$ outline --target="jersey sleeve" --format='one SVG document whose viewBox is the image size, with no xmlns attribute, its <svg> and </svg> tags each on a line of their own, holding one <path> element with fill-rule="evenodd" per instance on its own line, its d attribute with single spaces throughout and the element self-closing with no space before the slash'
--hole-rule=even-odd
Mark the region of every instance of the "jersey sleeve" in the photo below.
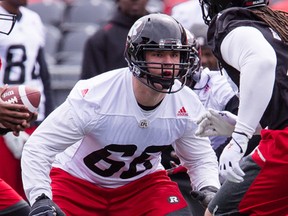
<svg viewBox="0 0 288 216">
<path fill-rule="evenodd" d="M 31 205 L 35 202 L 36 197 L 44 193 L 51 198 L 52 194 L 50 186 L 50 179 L 49 174 L 56 154 L 62 152 L 67 148 L 82 139 L 85 133 L 85 130 L 90 130 L 89 127 L 91 120 L 91 116 L 89 115 L 93 110 L 88 103 L 83 102 L 83 98 L 78 90 L 78 85 L 76 84 L 67 100 L 50 114 L 41 124 L 30 137 L 24 147 L 21 164 L 23 172 L 22 171 L 23 184 L 26 195 Z M 89 110 L 83 111 L 88 107 Z"/>
<path fill-rule="evenodd" d="M 201 102 L 196 99 L 190 102 L 193 106 L 193 115 L 187 124 L 187 127 L 182 137 L 172 144 L 174 149 L 182 164 L 187 168 L 188 172 L 191 182 L 191 186 L 193 190 L 198 190 L 206 186 L 214 186 L 218 188 L 220 187 L 219 178 L 217 157 L 211 145 L 209 138 L 205 137 L 198 137 L 194 134 L 197 128 L 197 125 L 195 120 L 205 112 L 205 109 Z"/>
<path fill-rule="evenodd" d="M 273 48 L 266 40 L 259 30 L 253 27 L 237 27 L 228 34 L 224 39 L 221 45 L 221 53 L 225 61 L 230 65 L 240 71 L 240 100 L 237 124 L 236 122 L 235 130 L 246 133 L 250 137 L 254 134 L 255 130 L 258 125 L 271 98 L 274 84 L 277 59 L 276 54 Z M 253 101 L 256 103 L 251 103 Z"/>
</svg>

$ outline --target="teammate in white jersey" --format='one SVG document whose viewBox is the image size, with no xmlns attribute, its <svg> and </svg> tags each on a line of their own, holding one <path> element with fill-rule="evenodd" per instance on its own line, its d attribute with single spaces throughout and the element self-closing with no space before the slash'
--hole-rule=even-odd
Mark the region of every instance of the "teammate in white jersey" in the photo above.
<svg viewBox="0 0 288 216">
<path fill-rule="evenodd" d="M 44 28 L 42 23 L 38 14 L 24 7 L 27 3 L 27 0 L 7 0 L 0 2 L 0 13 L 8 15 L 9 14 L 16 14 L 16 22 L 12 31 L 9 36 L 2 34 L 0 36 L 0 55 L 2 62 L 2 67 L 0 71 L 0 86 L 7 84 L 10 86 L 23 84 L 31 87 L 35 87 L 41 91 L 41 100 L 39 108 L 38 120 L 32 124 L 30 128 L 20 133 L 18 137 L 15 137 L 12 133 L 8 133 L 4 136 L 0 138 L 0 164 L 9 164 L 9 166 L 1 166 L 0 171 L 0 177 L 6 181 L 10 185 L 22 196 L 25 197 L 22 184 L 21 176 L 20 159 L 24 143 L 35 128 L 45 117 L 52 109 L 50 91 L 50 78 L 43 52 L 44 42 Z"/>
<path fill-rule="evenodd" d="M 0 134 L 3 135 L 12 130 L 15 135 L 19 135 L 19 132 L 26 128 L 30 127 L 30 123 L 26 121 L 30 116 L 28 113 L 28 108 L 23 105 L 6 103 L 0 99 L 0 121 L 1 125 L 0 130 Z M 29 204 L 9 185 L 2 179 L 0 179 L 0 215 L 5 216 L 28 216 L 30 209 Z M 9 14 L 0 14 L 0 33 L 5 34 L 7 38 L 14 26 L 16 19 L 15 15 Z M 0 95 L 2 95 L 3 91 L 8 87 L 6 86 L 0 88 Z M 9 164 L 1 164 L 1 166 L 9 166 Z M 0 60 L 0 69 L 1 67 L 1 58 Z M 35 112 L 35 118 L 38 115 Z"/>
<path fill-rule="evenodd" d="M 38 14 L 31 10 L 25 7 L 27 3 L 27 0 L 6 0 L 0 3 L 0 12 L 4 14 L 10 14 L 12 13 L 17 15 L 16 19 L 17 19 L 13 30 L 8 37 L 5 35 L 0 35 L 0 54 L 2 61 L 2 66 L 0 76 L 0 84 L 18 85 L 23 84 L 38 88 L 41 92 L 41 102 L 39 108 L 37 121 L 42 121 L 45 117 L 52 109 L 50 99 L 51 101 L 50 90 L 50 77 L 44 55 L 45 37 L 45 30 L 42 22 Z"/>
<path fill-rule="evenodd" d="M 205 110 L 195 93 L 185 85 L 191 47 L 187 43 L 185 29 L 175 20 L 166 14 L 151 14 L 141 18 L 132 26 L 127 38 L 125 54 L 129 67 L 118 69 L 104 73 L 91 79 L 79 81 L 72 90 L 66 101 L 50 114 L 31 136 L 24 147 L 22 158 L 23 181 L 26 194 L 32 206 L 31 215 L 43 215 L 48 211 L 56 211 L 57 215 L 83 215 L 87 216 L 104 215 L 144 215 L 148 216 L 163 215 L 190 215 L 187 205 L 175 182 L 171 181 L 161 163 L 161 152 L 171 143 L 182 163 L 187 167 L 193 190 L 200 190 L 204 191 L 203 203 L 207 204 L 214 195 L 220 185 L 218 177 L 217 160 L 208 138 L 202 138 L 195 136 L 197 126 L 195 121 Z"/>
</svg>

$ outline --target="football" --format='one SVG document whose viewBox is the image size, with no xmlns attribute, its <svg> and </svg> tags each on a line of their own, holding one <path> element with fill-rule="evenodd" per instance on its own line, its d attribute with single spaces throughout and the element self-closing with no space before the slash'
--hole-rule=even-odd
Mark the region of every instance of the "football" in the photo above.
<svg viewBox="0 0 288 216">
<path fill-rule="evenodd" d="M 8 86 L 8 88 L 2 93 L 1 98 L 4 101 L 9 103 L 18 104 L 22 104 L 26 106 L 31 113 L 34 113 L 38 108 L 40 101 L 41 97 L 41 93 L 38 89 L 23 85 L 19 85 L 15 86 Z"/>
</svg>

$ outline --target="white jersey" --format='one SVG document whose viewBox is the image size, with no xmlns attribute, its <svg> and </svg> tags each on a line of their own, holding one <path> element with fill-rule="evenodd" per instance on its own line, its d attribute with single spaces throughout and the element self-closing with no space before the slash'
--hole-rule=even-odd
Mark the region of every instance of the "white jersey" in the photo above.
<svg viewBox="0 0 288 216">
<path fill-rule="evenodd" d="M 180 22 L 183 26 L 184 27 L 192 32 L 198 36 L 203 36 L 206 34 L 208 27 L 203 21 L 201 7 L 198 0 L 189 0 L 175 5 L 171 10 L 171 16 L 173 17 Z M 191 20 L 191 14 L 193 14 L 193 18 Z M 197 31 L 197 32 L 194 31 L 198 30 Z"/>
<path fill-rule="evenodd" d="M 41 92 L 41 101 L 38 112 L 38 120 L 43 120 L 44 116 L 44 108 L 45 98 L 43 86 L 39 73 L 39 65 L 36 64 L 36 59 L 38 54 L 39 48 L 44 46 L 45 41 L 44 36 L 44 28 L 42 23 L 38 14 L 24 7 L 19 7 L 20 11 L 22 15 L 20 20 L 17 20 L 14 27 L 12 31 L 9 35 L 0 34 L 0 55 L 2 63 L 2 67 L 0 71 L 0 86 L 3 86 L 3 84 L 16 85 L 24 84 L 25 85 L 38 88 Z M 0 6 L 0 13 L 4 14 L 8 13 L 4 8 Z"/>
<path fill-rule="evenodd" d="M 211 147 L 209 139 L 194 136 L 197 127 L 196 120 L 206 111 L 194 92 L 186 86 L 180 91 L 174 94 L 167 94 L 159 106 L 151 111 L 144 111 L 138 105 L 133 92 L 132 81 L 132 74 L 127 67 L 109 72 L 104 73 L 88 80 L 80 80 L 72 90 L 65 102 L 52 112 L 31 136 L 24 147 L 22 159 L 22 169 L 24 186 L 27 197 L 33 203 L 36 197 L 43 193 L 51 196 L 49 177 L 49 173 L 52 161 L 54 167 L 58 167 L 77 177 L 93 183 L 101 187 L 112 188 L 120 187 L 151 173 L 164 169 L 161 163 L 161 151 L 170 144 L 172 144 L 182 163 L 187 167 L 193 189 L 199 189 L 205 186 L 212 185 L 219 188 L 218 173 L 218 163 L 214 152 Z M 179 87 L 180 83 L 177 81 L 174 85 Z M 54 156 L 58 154 L 55 161 Z"/>
<path fill-rule="evenodd" d="M 225 75 L 221 75 L 220 71 L 212 71 L 205 67 L 202 71 L 200 80 L 194 85 L 193 91 L 198 95 L 201 102 L 207 109 L 210 108 L 221 111 L 225 109 L 225 107 L 231 98 L 237 94 L 233 89 L 227 79 Z M 213 149 L 217 149 L 221 144 L 223 144 L 227 137 L 219 136 L 211 137 L 210 138 Z"/>
</svg>

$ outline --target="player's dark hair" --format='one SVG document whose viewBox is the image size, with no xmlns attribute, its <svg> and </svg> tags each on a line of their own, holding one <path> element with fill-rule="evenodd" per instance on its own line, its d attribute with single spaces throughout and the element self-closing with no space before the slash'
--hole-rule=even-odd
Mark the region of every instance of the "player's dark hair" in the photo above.
<svg viewBox="0 0 288 216">
<path fill-rule="evenodd" d="M 260 19 L 267 23 L 270 27 L 278 33 L 280 38 L 286 43 L 288 43 L 288 13 L 283 11 L 276 10 L 272 10 L 272 9 L 266 6 L 262 7 L 257 7 L 257 9 L 252 9 L 252 12 L 257 15 Z"/>
</svg>

